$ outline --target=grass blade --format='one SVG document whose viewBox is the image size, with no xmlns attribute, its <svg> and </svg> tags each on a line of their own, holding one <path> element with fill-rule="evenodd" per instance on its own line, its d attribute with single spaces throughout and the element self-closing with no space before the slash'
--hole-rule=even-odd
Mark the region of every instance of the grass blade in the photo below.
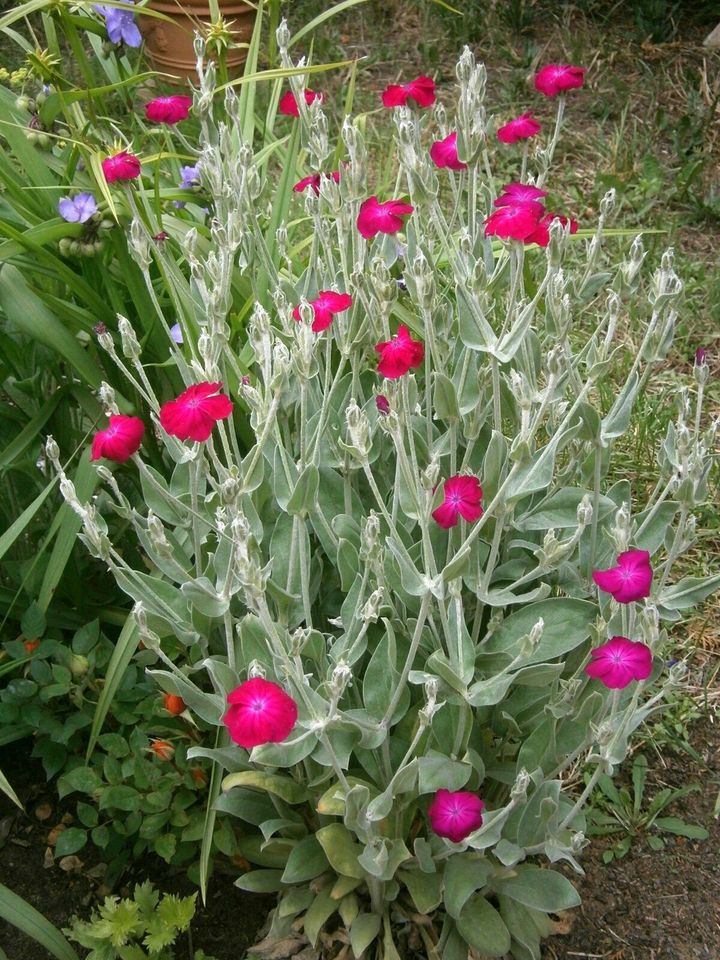
<svg viewBox="0 0 720 960">
<path fill-rule="evenodd" d="M 78 956 L 67 940 L 60 931 L 32 906 L 5 886 L 0 883 L 0 917 L 8 923 L 18 928 L 44 947 L 50 955 L 58 960 L 79 960 Z"/>
<path fill-rule="evenodd" d="M 128 615 L 117 642 L 108 666 L 104 684 L 97 703 L 90 732 L 86 756 L 88 760 L 92 754 L 108 713 L 110 706 L 132 657 L 137 649 L 139 638 L 135 621 L 133 615 Z"/>
</svg>

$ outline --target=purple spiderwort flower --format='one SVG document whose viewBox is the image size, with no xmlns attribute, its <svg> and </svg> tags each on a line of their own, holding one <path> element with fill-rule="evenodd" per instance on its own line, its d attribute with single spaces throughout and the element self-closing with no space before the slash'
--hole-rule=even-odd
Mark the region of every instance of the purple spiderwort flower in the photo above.
<svg viewBox="0 0 720 960">
<path fill-rule="evenodd" d="M 178 344 L 183 344 L 184 342 L 183 334 L 179 322 L 173 325 L 170 329 L 170 335 L 173 341 Z"/>
<path fill-rule="evenodd" d="M 97 204 L 92 193 L 82 193 L 73 198 L 67 197 L 62 198 L 58 204 L 58 208 L 60 215 L 66 222 L 73 223 L 85 223 L 94 216 L 97 211 Z"/>
<path fill-rule="evenodd" d="M 183 166 L 181 169 L 181 180 L 178 186 L 183 189 L 193 189 L 200 186 L 200 171 L 199 164 L 192 166 Z M 173 201 L 173 204 L 177 210 L 184 208 L 186 204 L 185 201 Z"/>
<path fill-rule="evenodd" d="M 129 47 L 138 48 L 142 43 L 142 36 L 135 20 L 135 15 L 133 11 L 125 10 L 115 7 L 106 7 L 99 5 L 95 5 L 94 10 L 105 18 L 106 27 L 109 39 L 112 43 L 119 44 L 124 42 Z M 134 0 L 121 0 L 130 7 L 134 4 Z"/>
</svg>

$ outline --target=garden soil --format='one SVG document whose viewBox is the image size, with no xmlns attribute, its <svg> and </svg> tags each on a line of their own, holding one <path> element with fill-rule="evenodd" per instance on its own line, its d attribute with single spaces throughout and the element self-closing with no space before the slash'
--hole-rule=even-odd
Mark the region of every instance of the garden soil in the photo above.
<svg viewBox="0 0 720 960">
<path fill-rule="evenodd" d="M 718 960 L 720 953 L 720 822 L 714 814 L 720 788 L 720 724 L 707 717 L 693 725 L 690 742 L 703 762 L 699 764 L 685 753 L 669 753 L 660 758 L 647 751 L 651 764 L 645 795 L 647 802 L 662 788 L 698 784 L 699 790 L 682 798 L 668 813 L 708 828 L 709 840 L 699 842 L 669 836 L 666 849 L 654 853 L 640 834 L 624 859 L 605 865 L 601 855 L 611 841 L 594 841 L 582 861 L 587 875 L 577 883 L 583 902 L 580 908 L 557 919 L 559 934 L 545 943 L 545 960 Z M 15 786 L 27 812 L 23 815 L 0 797 L 0 879 L 60 927 L 75 913 L 85 916 L 108 891 L 102 888 L 102 866 L 85 852 L 60 866 L 47 855 L 49 834 L 63 818 L 62 805 L 58 810 L 53 789 L 44 783 L 41 767 L 27 764 L 28 744 L 20 744 L 0 750 L 0 765 Z M 241 960 L 257 936 L 273 900 L 245 893 L 232 886 L 232 876 L 221 875 L 211 888 L 207 906 L 198 909 L 190 940 L 180 941 L 176 960 L 191 960 L 193 950 L 201 949 L 218 960 Z M 10 960 L 48 960 L 49 955 L 34 942 L 0 920 L 0 946 Z M 193 890 L 182 875 L 172 875 L 163 862 L 150 858 L 123 882 L 129 884 L 149 877 L 164 890 L 187 894 Z"/>
</svg>

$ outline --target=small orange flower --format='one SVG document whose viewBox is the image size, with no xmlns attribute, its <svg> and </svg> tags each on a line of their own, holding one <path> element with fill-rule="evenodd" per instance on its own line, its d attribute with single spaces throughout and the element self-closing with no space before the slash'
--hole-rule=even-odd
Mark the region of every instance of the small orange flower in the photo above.
<svg viewBox="0 0 720 960">
<path fill-rule="evenodd" d="M 160 760 L 166 761 L 170 761 L 174 754 L 175 749 L 170 742 L 163 740 L 155 740 L 151 742 L 150 746 L 152 750 Z"/>
<path fill-rule="evenodd" d="M 25 651 L 29 654 L 33 654 L 40 644 L 40 640 L 25 640 L 24 645 Z"/>
<path fill-rule="evenodd" d="M 190 773 L 193 780 L 198 786 L 203 786 L 206 784 L 207 780 L 206 774 L 204 770 L 198 767 L 194 767 L 190 769 Z"/>
<path fill-rule="evenodd" d="M 172 716 L 180 716 L 186 708 L 186 705 L 183 699 L 179 696 L 169 693 L 165 693 L 163 697 L 163 703 L 165 708 Z"/>
</svg>

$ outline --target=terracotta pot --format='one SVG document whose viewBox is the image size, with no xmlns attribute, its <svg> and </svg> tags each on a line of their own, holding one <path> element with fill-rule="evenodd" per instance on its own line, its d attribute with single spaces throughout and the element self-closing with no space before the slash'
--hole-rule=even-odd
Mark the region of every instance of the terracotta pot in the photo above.
<svg viewBox="0 0 720 960">
<path fill-rule="evenodd" d="M 206 26 L 212 23 L 209 3 L 204 0 L 151 0 L 148 7 L 172 19 L 162 20 L 151 17 L 140 17 L 140 26 L 145 39 L 146 49 L 156 70 L 173 76 L 180 81 L 196 78 L 195 66 L 196 60 L 193 46 L 194 32 L 200 25 Z M 217 0 L 220 13 L 229 24 L 235 42 L 249 42 L 253 32 L 257 11 L 242 0 Z M 233 75 L 237 75 L 246 59 L 246 48 L 229 48 L 226 55 L 228 70 Z"/>
</svg>

